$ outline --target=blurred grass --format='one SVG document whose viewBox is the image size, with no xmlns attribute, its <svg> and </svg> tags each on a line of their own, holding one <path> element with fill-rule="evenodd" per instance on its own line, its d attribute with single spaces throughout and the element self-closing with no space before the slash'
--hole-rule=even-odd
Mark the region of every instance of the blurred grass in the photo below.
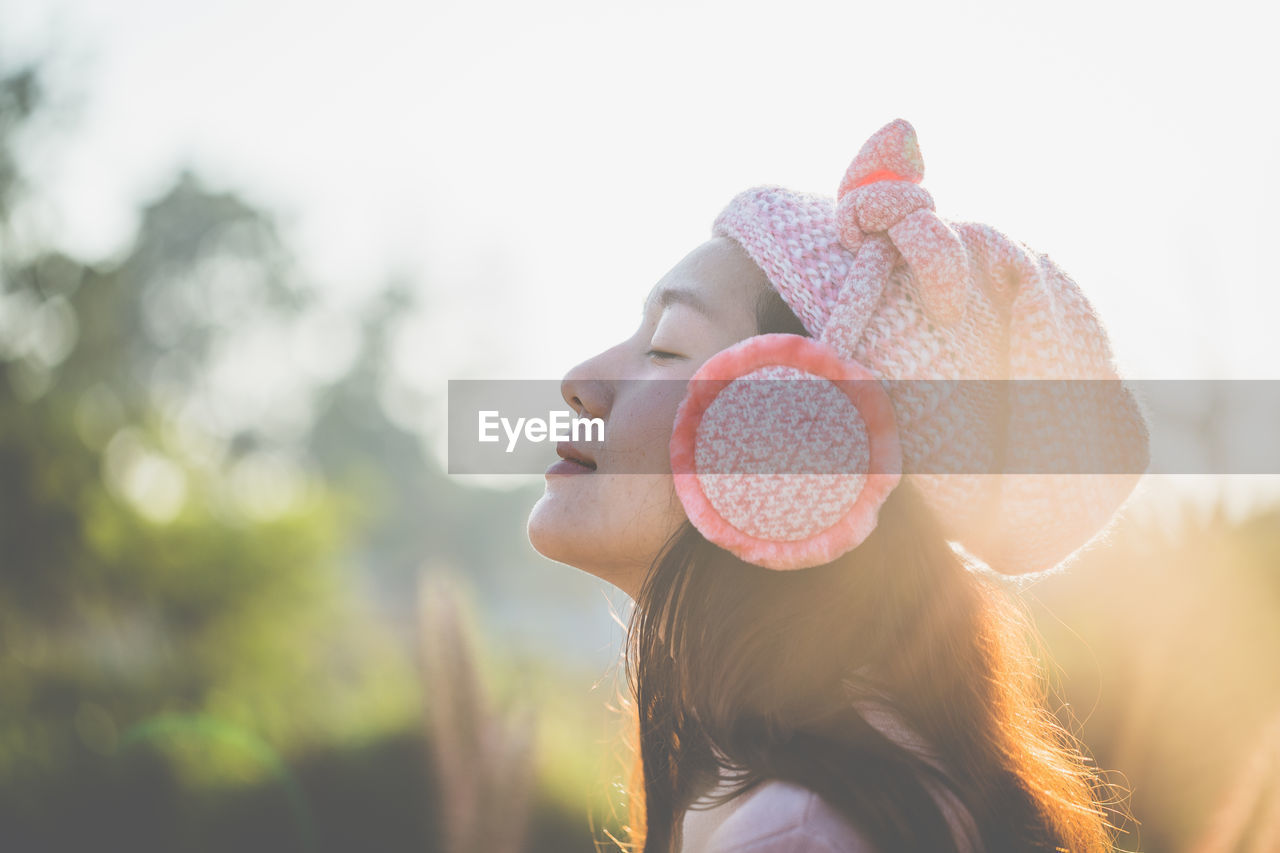
<svg viewBox="0 0 1280 853">
<path fill-rule="evenodd" d="M 1121 843 L 1122 849 L 1183 850 L 1203 841 L 1228 797 L 1249 797 L 1238 789 L 1242 768 L 1268 741 L 1265 735 L 1280 714 L 1280 506 L 1263 506 L 1239 521 L 1229 519 L 1220 505 L 1203 506 L 1184 501 L 1173 507 L 1138 503 L 1099 545 L 1082 554 L 1067 572 L 1049 576 L 1027 591 L 1052 667 L 1058 668 L 1058 691 L 1102 769 L 1113 770 L 1132 790 L 1131 808 L 1136 822 Z M 1221 838 L 1224 829 L 1216 830 L 1214 849 L 1250 849 L 1249 827 L 1239 826 L 1240 838 Z M 1254 784 L 1256 797 L 1280 782 L 1280 769 L 1273 763 Z"/>
</svg>

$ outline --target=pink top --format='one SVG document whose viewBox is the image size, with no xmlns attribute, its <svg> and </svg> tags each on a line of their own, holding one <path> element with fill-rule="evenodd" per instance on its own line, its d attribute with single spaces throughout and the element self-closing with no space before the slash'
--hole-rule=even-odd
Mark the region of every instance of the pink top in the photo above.
<svg viewBox="0 0 1280 853">
<path fill-rule="evenodd" d="M 745 795 L 718 806 L 707 803 L 708 795 L 726 790 L 731 783 L 723 779 L 687 810 L 683 818 L 683 842 L 679 853 L 883 853 L 840 813 L 813 791 L 790 781 L 769 780 Z M 977 853 L 981 848 L 977 829 L 969 812 L 951 791 L 926 779 L 925 783 L 939 803 L 957 841 L 960 853 Z M 886 736 L 938 767 L 940 763 L 924 742 L 884 705 L 862 705 L 863 716 Z"/>
</svg>

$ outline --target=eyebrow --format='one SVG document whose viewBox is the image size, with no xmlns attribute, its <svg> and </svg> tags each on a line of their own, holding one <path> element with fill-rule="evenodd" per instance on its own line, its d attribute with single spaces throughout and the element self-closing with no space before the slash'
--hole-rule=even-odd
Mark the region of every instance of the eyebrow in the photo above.
<svg viewBox="0 0 1280 853">
<path fill-rule="evenodd" d="M 683 304 L 702 314 L 709 319 L 713 318 L 713 313 L 708 305 L 695 292 L 685 289 L 669 287 L 658 292 L 657 304 L 663 309 L 673 304 Z M 650 309 L 650 302 L 646 301 L 642 309 L 642 316 L 647 316 Z"/>
</svg>

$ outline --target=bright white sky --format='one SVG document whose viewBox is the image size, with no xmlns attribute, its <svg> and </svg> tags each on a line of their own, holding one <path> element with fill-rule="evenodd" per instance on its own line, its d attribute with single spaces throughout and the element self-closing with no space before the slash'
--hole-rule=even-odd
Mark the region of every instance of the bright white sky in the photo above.
<svg viewBox="0 0 1280 853">
<path fill-rule="evenodd" d="M 1108 324 L 1122 368 L 1137 378 L 1280 378 L 1280 278 L 1273 258 L 1280 226 L 1280 119 L 1273 94 L 1280 70 L 1267 4 L 1234 0 L 1212 4 L 1077 2 L 754 3 L 581 0 L 328 4 L 314 0 L 60 0 L 0 5 L 0 49 L 9 60 L 53 47 L 62 84 L 83 94 L 83 111 L 69 145 L 33 153 L 32 165 L 53 193 L 47 224 L 69 248 L 94 257 L 118 248 L 130 236 L 136 208 L 188 161 L 210 180 L 280 213 L 309 271 L 338 298 L 359 295 L 401 270 L 419 279 L 429 312 L 403 347 L 404 368 L 424 387 L 443 394 L 445 378 L 552 377 L 634 331 L 643 297 L 659 276 L 708 235 L 712 218 L 735 192 L 760 182 L 831 194 L 865 137 L 896 116 L 915 124 L 926 163 L 926 182 L 943 217 L 987 221 L 1057 260 L 1079 281 Z"/>
</svg>

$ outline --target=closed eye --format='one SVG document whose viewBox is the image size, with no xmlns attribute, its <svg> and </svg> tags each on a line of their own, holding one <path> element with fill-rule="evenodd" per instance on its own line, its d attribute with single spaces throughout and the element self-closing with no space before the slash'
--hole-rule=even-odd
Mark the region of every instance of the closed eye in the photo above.
<svg viewBox="0 0 1280 853">
<path fill-rule="evenodd" d="M 647 351 L 646 355 L 652 357 L 663 360 L 679 358 L 683 357 L 677 354 L 659 350 L 654 349 Z"/>
</svg>

